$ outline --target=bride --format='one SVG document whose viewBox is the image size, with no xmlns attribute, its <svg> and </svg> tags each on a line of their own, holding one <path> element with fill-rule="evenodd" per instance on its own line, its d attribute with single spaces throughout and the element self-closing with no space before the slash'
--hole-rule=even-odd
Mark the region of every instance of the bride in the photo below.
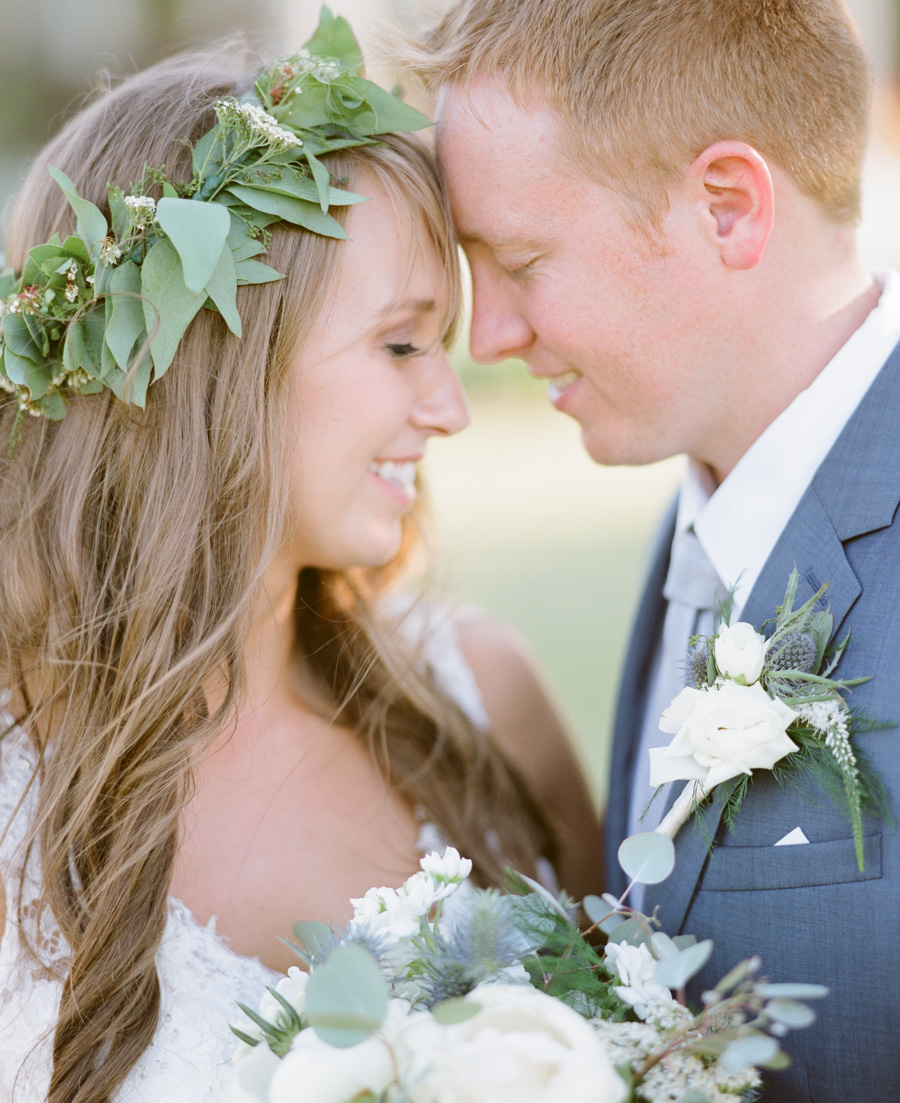
<svg viewBox="0 0 900 1103">
<path fill-rule="evenodd" d="M 71 388 L 62 419 L 24 416 L 14 395 L 0 405 L 0 681 L 5 687 L 0 746 L 0 853 L 6 919 L 0 951 L 0 1097 L 38 1103 L 197 1101 L 214 1085 L 233 1044 L 228 1029 L 238 998 L 254 1004 L 270 973 L 297 962 L 281 941 L 297 918 L 346 922 L 349 899 L 373 885 L 400 884 L 417 866 L 422 845 L 444 838 L 472 858 L 481 883 L 499 883 L 506 864 L 539 876 L 553 860 L 563 885 L 577 895 L 599 884 L 595 822 L 563 726 L 522 648 L 506 629 L 473 612 L 448 613 L 427 600 L 401 597 L 395 587 L 416 553 L 417 467 L 431 438 L 452 435 L 467 424 L 467 404 L 445 354 L 458 304 L 457 253 L 431 157 L 417 139 L 395 135 L 325 156 L 333 181 L 368 197 L 359 206 L 332 208 L 350 236 L 345 241 L 268 219 L 265 260 L 285 278 L 238 289 L 242 339 L 230 333 L 226 311 L 199 309 L 141 410 L 106 388 Z M 47 166 L 61 170 L 109 218 L 108 183 L 127 189 L 154 165 L 173 182 L 191 179 L 191 146 L 215 124 L 214 101 L 244 94 L 254 80 L 246 58 L 230 50 L 178 57 L 126 81 L 75 117 L 38 157 L 11 217 L 6 253 L 20 272 L 30 248 L 73 231 L 74 219 Z M 11 310 L 27 313 L 26 287 Z"/>
</svg>

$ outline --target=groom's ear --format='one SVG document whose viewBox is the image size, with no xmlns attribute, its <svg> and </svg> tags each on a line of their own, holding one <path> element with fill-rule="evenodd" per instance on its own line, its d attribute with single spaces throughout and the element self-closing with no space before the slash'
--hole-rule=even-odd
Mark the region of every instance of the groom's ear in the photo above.
<svg viewBox="0 0 900 1103">
<path fill-rule="evenodd" d="M 764 158 L 749 144 L 737 141 L 719 141 L 706 148 L 689 167 L 687 184 L 700 215 L 702 231 L 719 252 L 723 263 L 733 269 L 751 269 L 759 263 L 773 226 L 774 212 L 774 191 L 772 178 Z"/>
</svg>

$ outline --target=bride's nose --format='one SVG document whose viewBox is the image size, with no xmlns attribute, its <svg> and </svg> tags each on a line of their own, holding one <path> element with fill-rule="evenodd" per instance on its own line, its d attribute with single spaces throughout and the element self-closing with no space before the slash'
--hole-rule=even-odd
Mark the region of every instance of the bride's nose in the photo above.
<svg viewBox="0 0 900 1103">
<path fill-rule="evenodd" d="M 411 412 L 410 420 L 418 429 L 428 429 L 431 433 L 449 436 L 465 428 L 470 421 L 470 410 L 467 396 L 443 348 L 433 354 L 425 368 L 417 397 Z"/>
</svg>

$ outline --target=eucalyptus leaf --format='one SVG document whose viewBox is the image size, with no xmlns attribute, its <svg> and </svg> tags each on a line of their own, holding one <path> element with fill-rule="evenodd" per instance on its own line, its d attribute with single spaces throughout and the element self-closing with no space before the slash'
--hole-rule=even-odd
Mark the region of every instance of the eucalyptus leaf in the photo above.
<svg viewBox="0 0 900 1103">
<path fill-rule="evenodd" d="M 804 1003 L 791 999 L 777 998 L 769 1001 L 766 1005 L 766 1013 L 771 1019 L 794 1029 L 800 1029 L 810 1026 L 816 1019 L 815 1012 Z"/>
<path fill-rule="evenodd" d="M 349 943 L 335 949 L 324 964 L 313 970 L 306 991 L 306 1014 L 310 1024 L 323 1041 L 340 1048 L 349 1048 L 362 1042 L 379 1028 L 386 1014 L 388 999 L 388 985 L 374 957 L 359 944 Z"/>
<path fill-rule="evenodd" d="M 70 346 L 70 356 L 75 365 L 96 379 L 102 377 L 102 350 L 105 328 L 105 307 L 98 306 L 90 311 L 83 313 L 69 325 L 66 344 Z"/>
<path fill-rule="evenodd" d="M 157 205 L 157 219 L 181 259 L 184 282 L 189 291 L 198 293 L 204 289 L 215 271 L 231 227 L 231 220 L 227 209 L 216 203 L 176 198 L 162 198 Z"/>
<path fill-rule="evenodd" d="M 765 999 L 786 999 L 805 1000 L 823 998 L 829 994 L 829 987 L 821 985 L 802 983 L 767 983 L 758 985 L 756 990 Z"/>
<path fill-rule="evenodd" d="M 107 196 L 112 218 L 112 230 L 116 241 L 122 241 L 126 238 L 130 225 L 131 216 L 130 211 L 124 200 L 124 195 L 121 188 L 116 186 L 109 189 Z"/>
<path fill-rule="evenodd" d="M 96 261 L 103 243 L 109 232 L 106 220 L 98 208 L 92 203 L 80 197 L 76 191 L 75 186 L 65 173 L 53 167 L 49 167 L 48 171 L 59 186 L 76 215 L 76 229 L 79 236 L 83 239 L 89 250 L 91 258 Z"/>
<path fill-rule="evenodd" d="M 676 991 L 682 989 L 691 978 L 706 964 L 713 950 L 712 940 L 705 940 L 658 961 L 655 967 L 655 977 L 659 982 Z"/>
<path fill-rule="evenodd" d="M 89 253 L 83 240 L 78 235 L 70 235 L 66 239 L 62 246 L 63 251 L 70 257 L 78 261 L 83 264 L 87 264 L 90 259 Z"/>
<path fill-rule="evenodd" d="M 457 997 L 441 1001 L 432 1007 L 431 1012 L 436 1021 L 444 1025 L 451 1025 L 463 1022 L 475 1016 L 481 1010 L 481 1006 L 476 1000 L 463 997 Z"/>
<path fill-rule="evenodd" d="M 25 316 L 9 313 L 0 320 L 0 329 L 7 347 L 18 356 L 40 363 L 44 358 L 42 350 L 35 340 L 27 325 Z"/>
<path fill-rule="evenodd" d="M 396 130 L 405 131 L 413 131 L 432 126 L 432 121 L 424 114 L 368 80 L 358 77 L 353 79 L 352 91 L 367 104 L 374 116 L 373 128 L 369 133 L 378 134 L 386 134 Z"/>
<path fill-rule="evenodd" d="M 328 924 L 318 921 L 297 922 L 293 926 L 293 933 L 313 964 L 324 962 L 327 958 L 340 944 L 339 940 L 333 929 Z"/>
<path fill-rule="evenodd" d="M 340 206 L 352 205 L 364 201 L 366 197 L 346 190 L 329 186 L 330 175 L 326 167 L 315 157 L 307 155 L 307 159 L 314 177 L 305 174 L 293 166 L 271 165 L 255 166 L 243 173 L 241 184 L 263 188 L 270 192 L 307 200 L 321 205 L 324 212 L 329 205 Z"/>
<path fill-rule="evenodd" d="M 121 370 L 127 370 L 131 354 L 140 335 L 144 332 L 145 320 L 141 292 L 141 272 L 137 264 L 130 260 L 126 260 L 116 267 L 111 275 L 108 302 L 110 306 L 109 323 L 106 330 L 105 342 Z"/>
<path fill-rule="evenodd" d="M 609 937 L 609 941 L 613 943 L 623 943 L 636 946 L 646 943 L 649 939 L 649 933 L 645 923 L 639 922 L 636 918 L 631 918 L 616 927 Z"/>
<path fill-rule="evenodd" d="M 644 884 L 656 884 L 666 879 L 672 872 L 675 862 L 674 844 L 668 836 L 658 832 L 641 832 L 624 839 L 618 850 L 618 860 L 623 870 L 630 879 Z"/>
<path fill-rule="evenodd" d="M 345 229 L 329 215 L 322 212 L 316 204 L 305 200 L 274 193 L 255 187 L 239 185 L 232 185 L 229 190 L 231 194 L 250 207 L 275 216 L 279 219 L 295 224 L 327 237 L 346 239 L 348 235 Z"/>
<path fill-rule="evenodd" d="M 719 1063 L 727 1071 L 735 1075 L 749 1067 L 762 1065 L 773 1059 L 780 1049 L 775 1039 L 760 1033 L 751 1033 L 735 1039 L 728 1045 L 719 1058 Z"/>
<path fill-rule="evenodd" d="M 21 356 L 16 353 L 7 345 L 4 350 L 4 365 L 7 376 L 11 382 L 28 387 L 32 399 L 40 397 L 49 385 L 50 375 L 49 365 L 43 365 L 30 358 Z M 39 387 L 41 377 L 45 377 L 43 388 Z M 36 373 L 43 372 L 43 376 Z"/>
<path fill-rule="evenodd" d="M 165 238 L 161 238 L 151 247 L 141 268 L 143 304 L 146 329 L 150 337 L 150 345 L 155 371 L 155 378 L 159 378 L 169 367 L 187 327 L 202 306 L 206 296 L 205 292 L 195 294 L 186 287 L 180 259 L 173 245 Z"/>
<path fill-rule="evenodd" d="M 237 280 L 239 285 L 273 282 L 283 278 L 283 274 L 278 272 L 270 266 L 255 260 L 250 259 L 239 262 L 235 267 Z"/>
<path fill-rule="evenodd" d="M 608 916 L 611 910 L 609 906 L 602 898 L 595 895 L 588 895 L 583 900 L 581 905 L 588 919 L 593 923 L 598 923 Z"/>
<path fill-rule="evenodd" d="M 652 933 L 649 943 L 652 952 L 657 959 L 661 959 L 679 954 L 679 949 L 668 935 L 661 931 Z"/>
<path fill-rule="evenodd" d="M 66 411 L 66 403 L 62 396 L 58 392 L 52 391 L 46 395 L 42 401 L 42 408 L 44 415 L 50 420 L 59 421 L 64 418 Z M 88 393 L 88 386 L 81 388 L 82 393 Z"/>
<path fill-rule="evenodd" d="M 222 251 L 216 268 L 205 289 L 231 331 L 238 337 L 242 337 L 242 323 L 236 304 L 237 277 L 235 263 L 230 249 L 226 246 Z"/>
</svg>

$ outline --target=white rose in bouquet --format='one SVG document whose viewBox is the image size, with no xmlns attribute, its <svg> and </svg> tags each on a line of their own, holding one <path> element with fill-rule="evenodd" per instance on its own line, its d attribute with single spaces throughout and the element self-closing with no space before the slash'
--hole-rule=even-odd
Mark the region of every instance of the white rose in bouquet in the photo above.
<svg viewBox="0 0 900 1103">
<path fill-rule="evenodd" d="M 490 984 L 477 987 L 465 998 L 481 1006 L 479 1011 L 465 1021 L 442 1026 L 430 1015 L 412 1015 L 397 1041 L 410 1070 L 406 1079 L 410 1103 L 577 1103 L 619 1103 L 627 1097 L 627 1088 L 614 1068 L 596 1030 L 573 1009 L 534 988 L 518 985 Z"/>
<path fill-rule="evenodd" d="M 659 725 L 661 731 L 676 735 L 668 747 L 651 749 L 650 784 L 655 787 L 676 780 L 701 781 L 707 791 L 724 781 L 757 768 L 771 769 L 782 757 L 798 749 L 785 732 L 798 715 L 780 700 L 770 697 L 759 684 L 744 686 L 732 680 L 705 690 L 683 689 L 663 713 Z"/>
<path fill-rule="evenodd" d="M 347 1048 L 338 1048 L 325 1042 L 311 1029 L 302 1030 L 294 1039 L 291 1049 L 279 1063 L 268 1088 L 267 1103 L 349 1103 L 362 1093 L 369 1092 L 378 1095 L 394 1082 L 397 1072 L 393 1055 L 396 1035 L 406 1020 L 408 1007 L 403 1001 L 395 1000 L 389 1005 L 386 1018 L 379 1031 L 357 1045 Z"/>
<path fill-rule="evenodd" d="M 721 625 L 714 646 L 716 666 L 721 674 L 743 685 L 751 685 L 758 680 L 763 669 L 767 645 L 766 637 L 756 631 L 750 623 L 739 622 L 732 626 Z"/>
</svg>

